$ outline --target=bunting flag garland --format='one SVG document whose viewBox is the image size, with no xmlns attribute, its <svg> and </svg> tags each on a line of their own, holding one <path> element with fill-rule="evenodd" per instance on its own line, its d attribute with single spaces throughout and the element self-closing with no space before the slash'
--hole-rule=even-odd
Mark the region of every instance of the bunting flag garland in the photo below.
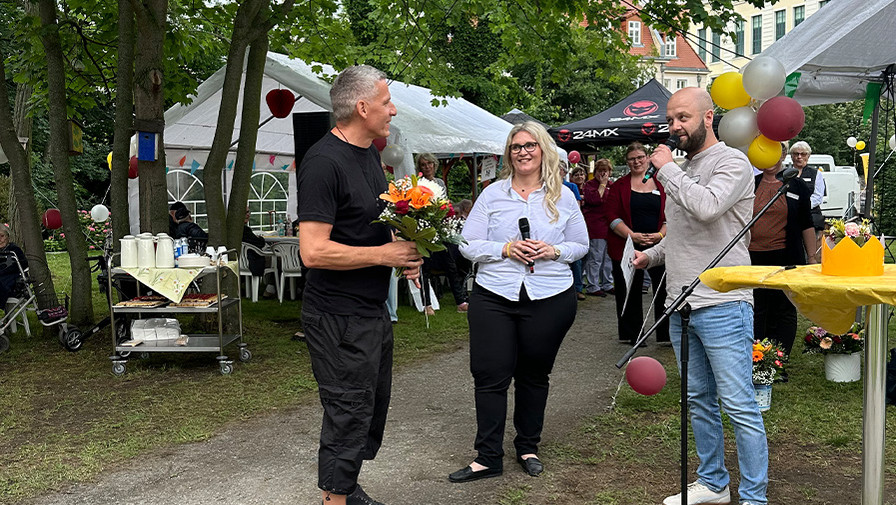
<svg viewBox="0 0 896 505">
<path fill-rule="evenodd" d="M 179 166 L 183 167 L 186 161 L 186 156 L 183 156 L 179 161 Z"/>
<path fill-rule="evenodd" d="M 287 165 L 283 165 L 281 168 L 281 170 L 285 170 L 284 171 L 288 169 L 289 167 L 288 163 Z"/>
<path fill-rule="evenodd" d="M 193 175 L 201 165 L 199 162 L 194 159 L 191 164 L 191 168 L 190 172 L 192 176 Z"/>
<path fill-rule="evenodd" d="M 269 163 L 273 166 L 274 165 L 276 156 L 274 155 L 270 155 L 269 159 Z"/>
<path fill-rule="evenodd" d="M 229 170 L 232 170 L 234 165 L 235 160 L 231 160 L 227 166 L 228 171 Z"/>
</svg>

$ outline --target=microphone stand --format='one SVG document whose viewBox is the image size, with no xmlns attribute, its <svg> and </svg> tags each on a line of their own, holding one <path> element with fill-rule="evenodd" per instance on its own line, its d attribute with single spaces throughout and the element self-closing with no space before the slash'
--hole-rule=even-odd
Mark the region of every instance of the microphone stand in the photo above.
<svg viewBox="0 0 896 505">
<path fill-rule="evenodd" d="M 688 418 L 687 396 L 689 345 L 688 328 L 691 311 L 690 305 L 684 300 L 691 295 L 700 282 L 699 275 L 688 286 L 684 286 L 680 295 L 666 308 L 661 316 L 647 331 L 643 332 L 634 344 L 615 365 L 619 369 L 623 368 L 637 351 L 639 347 L 658 327 L 661 323 L 670 318 L 673 313 L 677 311 L 681 318 L 681 343 L 680 347 L 681 377 L 680 397 L 681 413 L 681 498 L 681 505 L 688 505 L 687 492 Z M 715 267 L 750 229 L 789 188 L 792 181 L 799 171 L 789 168 L 781 172 L 783 181 L 783 185 L 770 200 L 736 235 L 714 259 L 704 268 L 703 272 Z"/>
</svg>

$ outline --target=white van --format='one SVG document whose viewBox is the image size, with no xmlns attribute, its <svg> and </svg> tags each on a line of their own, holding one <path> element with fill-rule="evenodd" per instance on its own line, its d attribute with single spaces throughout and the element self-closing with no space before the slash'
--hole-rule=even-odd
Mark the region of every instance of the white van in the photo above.
<svg viewBox="0 0 896 505">
<path fill-rule="evenodd" d="M 832 156 L 821 154 L 810 154 L 808 166 L 815 168 L 822 172 L 826 188 L 826 192 L 821 205 L 822 214 L 827 218 L 837 218 L 850 217 L 857 212 L 858 195 L 861 189 L 859 176 L 854 167 L 848 166 L 836 166 Z M 789 153 L 784 159 L 784 166 L 793 166 Z"/>
</svg>

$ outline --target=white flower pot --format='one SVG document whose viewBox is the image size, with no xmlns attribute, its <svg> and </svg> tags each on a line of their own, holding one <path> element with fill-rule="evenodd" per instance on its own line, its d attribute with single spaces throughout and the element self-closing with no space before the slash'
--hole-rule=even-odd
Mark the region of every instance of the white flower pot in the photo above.
<svg viewBox="0 0 896 505">
<path fill-rule="evenodd" d="M 765 412 L 770 409 L 772 400 L 772 385 L 758 384 L 754 384 L 755 398 L 760 412 Z"/>
<path fill-rule="evenodd" d="M 827 380 L 835 382 L 851 382 L 858 381 L 861 376 L 861 367 L 862 355 L 859 351 L 851 354 L 829 354 L 825 355 L 825 375 Z"/>
</svg>

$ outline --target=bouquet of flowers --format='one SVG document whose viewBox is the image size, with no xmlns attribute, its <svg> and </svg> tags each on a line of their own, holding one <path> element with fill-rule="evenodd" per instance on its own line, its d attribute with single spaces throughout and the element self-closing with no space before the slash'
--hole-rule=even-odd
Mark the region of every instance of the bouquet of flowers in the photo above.
<svg viewBox="0 0 896 505">
<path fill-rule="evenodd" d="M 787 355 L 774 343 L 768 339 L 764 339 L 760 341 L 756 340 L 753 345 L 752 358 L 753 363 L 752 368 L 752 380 L 754 384 L 771 385 L 774 381 L 777 374 L 783 372 L 785 364 L 787 360 Z"/>
<path fill-rule="evenodd" d="M 850 354 L 862 351 L 864 346 L 864 329 L 861 324 L 855 323 L 847 333 L 843 335 L 835 335 L 829 333 L 821 327 L 813 326 L 807 329 L 806 335 L 804 339 L 804 353 L 813 354 Z"/>
<path fill-rule="evenodd" d="M 850 222 L 846 223 L 840 219 L 831 219 L 826 221 L 829 225 L 829 231 L 826 237 L 832 249 L 842 239 L 847 237 L 854 241 L 861 248 L 872 236 L 870 223 L 867 219 L 863 219 L 861 223 Z"/>
<path fill-rule="evenodd" d="M 454 209 L 440 185 L 425 178 L 411 175 L 390 182 L 388 191 L 379 197 L 389 203 L 375 222 L 388 224 L 395 228 L 397 235 L 402 239 L 415 242 L 418 252 L 424 257 L 429 257 L 432 252 L 446 250 L 445 243 L 461 244 L 465 242 L 461 234 L 463 220 L 456 216 Z"/>
</svg>

